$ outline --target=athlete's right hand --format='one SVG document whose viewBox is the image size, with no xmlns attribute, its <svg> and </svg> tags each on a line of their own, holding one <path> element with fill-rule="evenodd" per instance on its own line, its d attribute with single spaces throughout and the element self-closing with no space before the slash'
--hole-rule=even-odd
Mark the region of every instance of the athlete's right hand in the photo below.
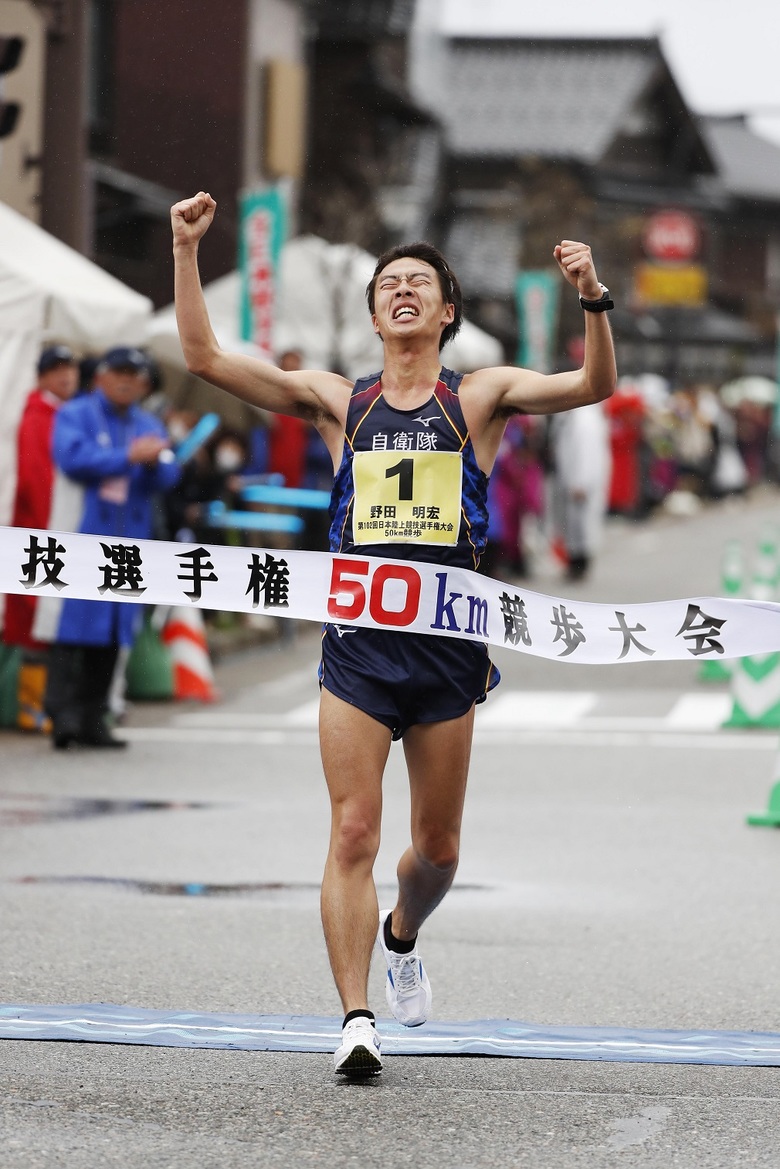
<svg viewBox="0 0 780 1169">
<path fill-rule="evenodd" d="M 210 194 L 201 191 L 195 197 L 177 202 L 171 209 L 171 220 L 174 244 L 197 244 L 212 223 L 217 204 Z"/>
</svg>

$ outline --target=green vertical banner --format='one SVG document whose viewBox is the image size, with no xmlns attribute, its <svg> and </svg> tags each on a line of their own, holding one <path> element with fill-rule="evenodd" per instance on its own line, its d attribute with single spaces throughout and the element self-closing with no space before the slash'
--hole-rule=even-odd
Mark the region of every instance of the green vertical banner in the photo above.
<svg viewBox="0 0 780 1169">
<path fill-rule="evenodd" d="M 283 194 L 277 186 L 246 192 L 240 198 L 239 269 L 241 277 L 240 326 L 242 339 L 252 342 L 268 352 L 272 353 L 275 286 L 286 229 L 286 209 Z"/>
<path fill-rule="evenodd" d="M 552 370 L 554 345 L 556 333 L 561 280 L 559 274 L 546 270 L 521 272 L 516 279 L 516 299 L 519 328 L 517 365 L 548 374 Z"/>
</svg>

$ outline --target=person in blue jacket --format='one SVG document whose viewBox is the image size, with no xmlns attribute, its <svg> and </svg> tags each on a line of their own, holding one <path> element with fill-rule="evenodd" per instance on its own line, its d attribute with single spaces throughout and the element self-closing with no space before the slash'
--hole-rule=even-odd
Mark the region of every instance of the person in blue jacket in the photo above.
<svg viewBox="0 0 780 1169">
<path fill-rule="evenodd" d="M 83 507 L 77 531 L 128 540 L 151 538 L 153 495 L 174 488 L 180 476 L 163 423 L 138 405 L 149 389 L 148 360 L 139 349 L 122 347 L 109 350 L 99 362 L 94 392 L 70 401 L 59 411 L 53 435 L 53 456 L 59 471 L 83 488 Z M 60 750 L 74 744 L 102 747 L 124 746 L 125 742 L 114 737 L 105 722 L 110 688 L 120 646 L 132 645 L 141 613 L 140 606 L 115 601 L 67 599 L 63 602 L 55 640 L 52 647 L 45 705 L 53 725 L 53 745 Z M 132 586 L 132 566 L 122 565 L 120 552 L 119 563 L 107 574 L 107 594 L 127 576 L 125 591 Z"/>
</svg>

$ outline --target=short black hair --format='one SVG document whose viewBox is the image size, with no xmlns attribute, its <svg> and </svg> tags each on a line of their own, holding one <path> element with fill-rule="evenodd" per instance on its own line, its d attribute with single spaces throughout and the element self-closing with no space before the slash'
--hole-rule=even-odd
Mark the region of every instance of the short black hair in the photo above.
<svg viewBox="0 0 780 1169">
<path fill-rule="evenodd" d="M 463 319 L 462 292 L 458 280 L 442 253 L 432 245 L 422 240 L 408 244 L 397 245 L 381 254 L 378 259 L 370 282 L 366 290 L 369 311 L 373 316 L 375 309 L 375 288 L 377 279 L 384 268 L 396 260 L 408 257 L 421 260 L 433 267 L 437 274 L 444 303 L 452 303 L 455 309 L 453 320 L 443 329 L 440 341 L 440 349 L 459 332 Z"/>
</svg>

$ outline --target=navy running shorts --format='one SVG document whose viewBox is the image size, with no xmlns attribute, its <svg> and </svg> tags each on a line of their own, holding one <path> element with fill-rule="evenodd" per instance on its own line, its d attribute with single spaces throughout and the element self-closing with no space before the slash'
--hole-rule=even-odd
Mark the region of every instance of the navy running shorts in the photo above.
<svg viewBox="0 0 780 1169">
<path fill-rule="evenodd" d="M 481 703 L 500 680 L 500 674 L 489 658 L 486 646 L 478 642 L 437 636 L 328 624 L 324 628 L 319 676 L 320 685 L 339 698 L 358 708 L 390 729 L 394 740 L 400 739 L 411 725 L 455 719 L 466 714 L 474 703 Z"/>
</svg>

